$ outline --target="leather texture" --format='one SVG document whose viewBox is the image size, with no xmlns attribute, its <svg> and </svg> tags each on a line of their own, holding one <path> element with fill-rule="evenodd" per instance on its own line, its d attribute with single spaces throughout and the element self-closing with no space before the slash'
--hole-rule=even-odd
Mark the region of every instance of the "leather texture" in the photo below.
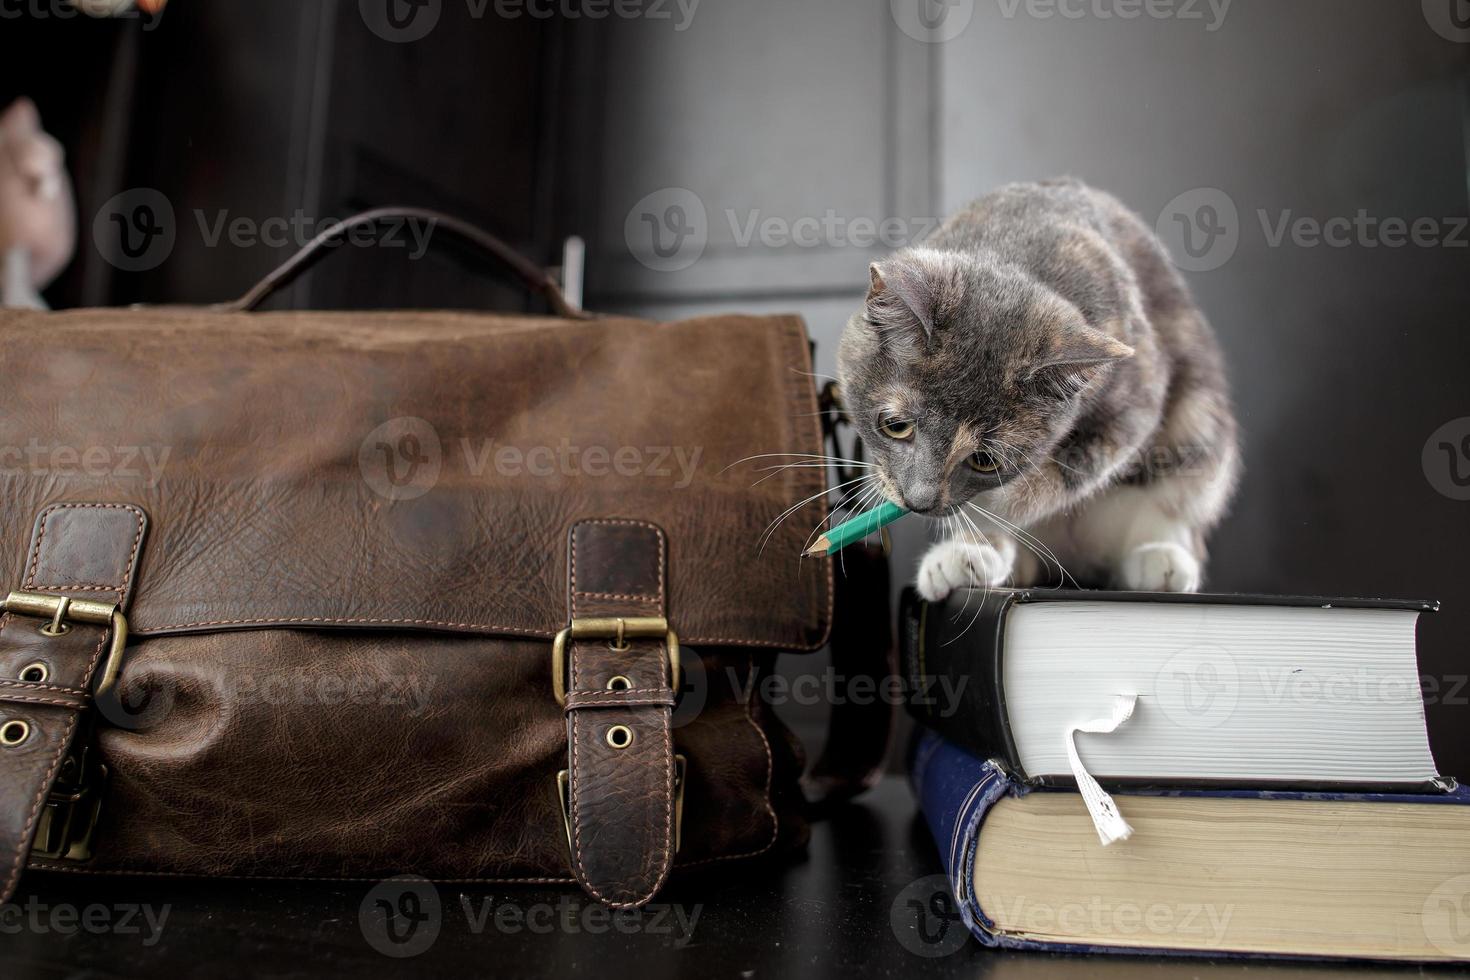
<svg viewBox="0 0 1470 980">
<path fill-rule="evenodd" d="M 287 625 L 430 630 L 550 639 L 565 624 L 566 530 L 579 520 L 620 516 L 649 520 L 666 530 L 671 565 L 699 572 L 674 578 L 672 596 L 687 643 L 807 651 L 826 642 L 832 607 L 831 561 L 793 559 L 824 514 L 821 468 L 764 469 L 822 449 L 808 343 L 799 318 L 730 316 L 672 323 L 610 318 L 590 321 L 448 313 L 217 313 L 183 308 L 50 312 L 0 310 L 0 366 L 11 383 L 0 416 L 0 490 L 14 519 L 0 524 L 0 584 L 20 580 L 29 519 L 50 503 L 69 500 L 127 502 L 146 510 L 154 525 L 147 566 L 138 580 L 129 621 L 136 636 Z M 763 542 L 765 529 L 807 498 Z"/>
<path fill-rule="evenodd" d="M 53 787 L 66 765 L 78 765 L 69 755 L 74 742 L 86 737 L 94 678 L 109 647 L 111 627 L 69 622 L 59 636 L 40 632 L 50 621 L 7 613 L 0 617 L 0 733 L 6 725 L 25 724 L 30 731 L 17 745 L 0 744 L 0 903 L 11 898 L 34 841 L 39 818 Z M 89 504 L 55 504 L 43 510 L 36 519 L 23 580 L 16 582 L 18 590 L 125 604 L 132 585 L 147 526 L 146 514 L 134 507 L 115 503 Z M 22 679 L 27 669 L 44 669 L 46 680 L 31 682 Z"/>
<path fill-rule="evenodd" d="M 779 651 L 811 651 L 826 642 L 832 620 L 832 561 L 795 559 L 825 509 L 821 467 L 767 468 L 823 452 L 807 339 L 798 318 L 730 316 L 674 323 L 421 313 L 251 314 L 139 309 L 40 314 L 0 310 L 0 364 L 11 381 L 0 417 L 0 480 L 10 517 L 0 524 L 0 586 L 127 601 L 132 636 L 113 709 L 81 711 L 106 631 L 81 624 L 54 641 L 11 616 L 0 622 L 0 712 L 33 712 L 41 734 L 0 760 L 0 840 L 22 864 L 41 777 L 50 781 L 83 717 L 98 716 L 91 744 L 111 775 L 88 862 L 31 858 L 31 868 L 73 872 L 372 879 L 408 873 L 444 881 L 577 882 L 613 906 L 644 903 L 671 872 L 781 852 L 805 840 L 799 745 L 754 693 Z M 663 610 L 683 644 L 684 686 L 670 688 L 662 640 L 637 638 L 622 652 L 592 641 L 571 643 L 567 709 L 552 696 L 550 641 L 570 617 L 648 615 Z M 40 655 L 59 659 L 50 704 L 35 703 L 15 672 Z M 682 842 L 674 852 L 674 756 L 687 759 Z M 557 782 L 567 769 L 573 814 L 570 845 Z M 634 734 L 626 749 L 609 746 L 606 729 L 621 723 Z M 611 670 L 631 679 L 629 691 L 607 691 Z"/>
<path fill-rule="evenodd" d="M 440 634 L 284 629 L 151 638 L 130 647 L 119 694 L 135 717 L 97 725 L 96 745 L 111 774 L 89 863 L 34 859 L 31 867 L 77 873 L 178 874 L 215 877 L 300 877 L 371 880 L 411 873 L 437 881 L 556 882 L 574 885 L 556 775 L 569 766 L 566 720 L 552 693 L 548 642 Z M 693 682 L 674 734 L 678 751 L 689 759 L 683 840 L 675 870 L 697 869 L 786 850 L 804 838 L 799 749 L 758 698 L 746 697 L 766 655 L 743 649 L 686 648 L 683 660 Z"/>
<path fill-rule="evenodd" d="M 587 892 L 612 907 L 633 907 L 647 903 L 661 887 L 672 865 L 675 843 L 675 760 L 671 723 L 675 700 L 667 638 L 624 638 L 621 650 L 615 638 L 571 639 L 568 650 L 567 727 L 569 750 L 569 832 L 574 873 Z M 667 617 L 667 577 L 664 532 L 650 523 L 628 520 L 591 520 L 573 526 L 569 539 L 571 622 L 593 617 Z M 619 746 L 614 739 L 621 733 L 628 743 Z"/>
</svg>

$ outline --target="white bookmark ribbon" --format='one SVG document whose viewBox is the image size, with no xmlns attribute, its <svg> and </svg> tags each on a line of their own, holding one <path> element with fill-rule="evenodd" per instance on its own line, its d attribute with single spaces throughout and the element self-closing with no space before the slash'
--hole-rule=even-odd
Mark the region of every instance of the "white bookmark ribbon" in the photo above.
<svg viewBox="0 0 1470 980">
<path fill-rule="evenodd" d="M 1137 702 L 1137 694 L 1117 695 L 1111 717 L 1092 721 L 1067 729 L 1066 746 L 1071 770 L 1103 846 L 1129 838 L 1134 830 L 1121 815 L 1113 799 L 1089 773 L 1081 760 L 1076 747 L 1076 734 L 1111 734 L 1131 717 Z"/>
</svg>

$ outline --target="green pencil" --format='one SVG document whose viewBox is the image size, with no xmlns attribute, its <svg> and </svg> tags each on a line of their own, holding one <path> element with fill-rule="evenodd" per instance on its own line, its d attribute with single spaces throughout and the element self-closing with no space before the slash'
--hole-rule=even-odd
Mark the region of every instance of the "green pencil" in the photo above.
<svg viewBox="0 0 1470 980">
<path fill-rule="evenodd" d="M 823 535 L 805 552 L 805 556 L 831 555 L 877 531 L 907 514 L 906 509 L 886 500 L 881 506 L 866 512 L 831 529 Z"/>
</svg>

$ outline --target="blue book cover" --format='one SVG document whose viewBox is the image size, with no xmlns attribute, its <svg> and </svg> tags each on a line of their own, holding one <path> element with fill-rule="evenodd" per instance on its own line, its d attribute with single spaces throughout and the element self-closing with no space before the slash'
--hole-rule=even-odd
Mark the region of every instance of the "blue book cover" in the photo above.
<svg viewBox="0 0 1470 980">
<path fill-rule="evenodd" d="M 1383 914 L 1394 919 L 1385 932 L 1409 935 L 1402 948 L 1390 945 L 1381 949 L 1354 945 L 1344 933 L 1342 953 L 1329 942 L 1325 948 L 1248 948 L 1252 943 L 1218 930 L 1215 942 L 1192 947 L 1177 935 L 1156 947 L 1136 938 L 1126 944 L 1055 941 L 1001 929 L 976 892 L 977 857 L 986 819 L 1000 800 L 1038 794 L 1077 797 L 1067 790 L 1028 786 L 1011 778 L 999 764 L 979 759 L 930 731 L 919 733 L 911 751 L 909 779 L 935 841 L 964 923 L 983 946 L 1011 949 L 1142 954 L 1378 959 L 1458 961 L 1470 960 L 1470 829 L 1470 809 L 1459 826 L 1460 833 L 1444 832 L 1442 828 L 1417 829 L 1412 839 L 1405 825 L 1386 824 L 1389 836 L 1399 830 L 1408 851 L 1442 873 L 1442 882 L 1413 895 L 1408 915 L 1401 908 Z M 1147 789 L 1117 796 L 1122 808 L 1142 797 L 1190 797 L 1226 800 L 1274 800 L 1406 804 L 1437 808 L 1470 803 L 1470 791 L 1463 787 L 1440 795 L 1297 792 L 1205 789 Z M 1201 877 L 1183 882 L 1184 889 L 1202 909 L 1216 901 L 1215 882 Z M 1384 892 L 1401 891 L 1391 873 L 1378 868 L 1379 886 Z M 1092 857 L 1099 858 L 1103 851 L 1094 838 Z M 1352 864 L 1353 851 L 1347 850 L 1344 864 Z M 1425 833 L 1434 844 L 1427 849 L 1423 842 Z M 1392 810 L 1402 819 L 1403 808 L 1392 806 Z M 1077 813 L 1082 813 L 1081 800 L 1075 800 Z M 1018 854 L 1017 862 L 1035 859 Z M 1351 921 L 1350 915 L 1341 914 L 1341 922 Z"/>
</svg>

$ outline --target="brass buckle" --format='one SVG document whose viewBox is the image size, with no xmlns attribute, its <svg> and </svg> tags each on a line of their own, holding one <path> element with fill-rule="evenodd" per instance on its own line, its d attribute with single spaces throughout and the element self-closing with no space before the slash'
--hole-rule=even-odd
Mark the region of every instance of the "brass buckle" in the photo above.
<svg viewBox="0 0 1470 980">
<path fill-rule="evenodd" d="M 682 823 L 684 811 L 684 792 L 687 770 L 687 758 L 681 754 L 675 754 L 674 814 L 674 852 L 679 853 L 682 840 Z M 569 787 L 569 770 L 563 769 L 558 772 L 557 780 L 559 796 L 569 850 L 575 859 L 575 848 L 572 841 Z"/>
<path fill-rule="evenodd" d="M 66 758 L 56 784 L 39 816 L 31 855 L 38 858 L 71 861 L 87 861 L 92 855 L 92 841 L 99 818 L 108 772 L 106 766 L 90 761 L 91 751 L 88 746 Z"/>
<path fill-rule="evenodd" d="M 122 658 L 128 635 L 128 624 L 117 603 L 106 603 L 85 599 L 72 599 L 68 597 L 26 592 L 11 592 L 0 607 L 3 612 L 51 620 L 42 630 L 53 637 L 65 632 L 68 623 L 75 622 L 110 626 L 112 635 L 108 653 L 94 685 L 94 696 L 101 696 L 109 692 L 115 683 L 121 668 Z"/>
<path fill-rule="evenodd" d="M 572 619 L 571 624 L 555 636 L 552 649 L 552 674 L 553 690 L 558 704 L 564 708 L 566 704 L 566 645 L 568 639 L 604 639 L 617 641 L 615 649 L 625 648 L 627 638 L 663 638 L 666 642 L 671 688 L 677 694 L 681 684 L 681 672 L 678 639 L 665 617 L 597 617 L 593 618 Z"/>
</svg>

